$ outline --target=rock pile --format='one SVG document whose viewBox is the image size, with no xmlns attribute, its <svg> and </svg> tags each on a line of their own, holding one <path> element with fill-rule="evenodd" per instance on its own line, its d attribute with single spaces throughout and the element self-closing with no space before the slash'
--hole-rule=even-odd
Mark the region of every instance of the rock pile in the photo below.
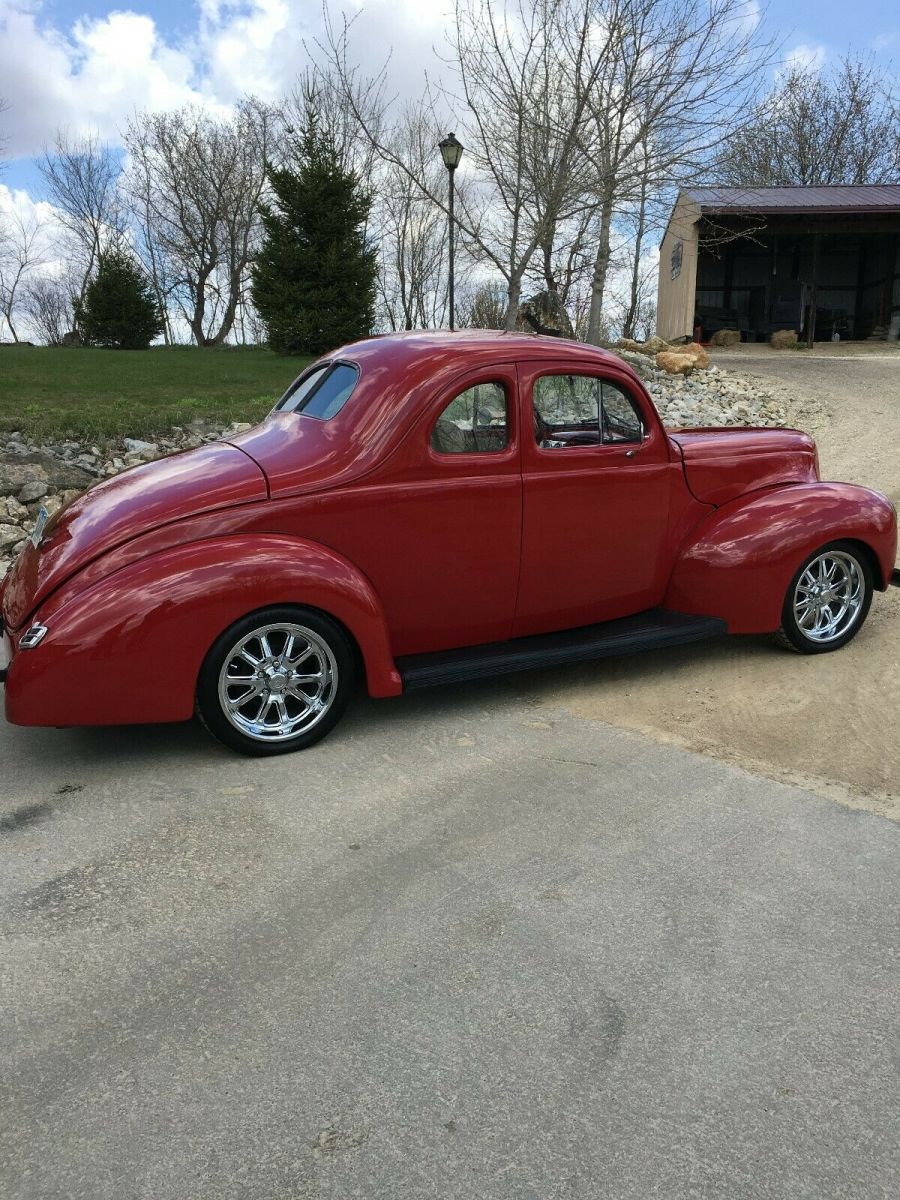
<svg viewBox="0 0 900 1200">
<path fill-rule="evenodd" d="M 616 353 L 631 365 L 641 377 L 661 416 L 664 424 L 668 429 L 717 426 L 746 426 L 783 427 L 797 421 L 796 405 L 786 390 L 758 378 L 721 370 L 712 363 L 706 368 L 695 367 L 686 375 L 673 375 L 643 354 L 617 348 Z M 805 410 L 803 419 L 808 421 L 812 414 Z"/>
</svg>

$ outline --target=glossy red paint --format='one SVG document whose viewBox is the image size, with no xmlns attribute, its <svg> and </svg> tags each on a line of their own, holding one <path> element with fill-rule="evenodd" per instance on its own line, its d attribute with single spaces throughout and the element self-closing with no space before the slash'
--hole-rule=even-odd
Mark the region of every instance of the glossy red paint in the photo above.
<svg viewBox="0 0 900 1200">
<path fill-rule="evenodd" d="M 718 506 L 748 492 L 775 485 L 813 482 L 818 478 L 815 443 L 810 435 L 794 430 L 716 428 L 674 432 L 671 437 L 682 452 L 688 486 L 697 499 Z"/>
<path fill-rule="evenodd" d="M 39 552 L 29 542 L 11 572 L 5 598 L 4 617 L 10 628 L 17 629 L 33 608 L 63 582 L 97 558 L 139 534 L 168 523 L 183 512 L 215 511 L 267 498 L 265 476 L 250 457 L 226 443 L 211 444 L 136 467 L 92 487 L 49 521 Z"/>
<path fill-rule="evenodd" d="M 670 567 L 667 550 L 671 503 L 688 503 L 681 472 L 652 404 L 632 373 L 607 362 L 602 365 L 603 376 L 624 386 L 638 406 L 648 434 L 641 445 L 577 446 L 564 451 L 540 448 L 533 436 L 524 439 L 522 462 L 523 496 L 523 554 L 513 635 L 522 636 L 594 623 L 651 608 L 660 602 Z M 593 373 L 597 368 L 588 356 L 571 355 L 549 362 L 523 363 L 518 370 L 522 404 L 531 411 L 533 382 L 546 373 Z"/>
<path fill-rule="evenodd" d="M 328 612 L 346 627 L 362 651 L 369 692 L 377 697 L 400 694 L 401 685 L 388 641 L 383 609 L 369 582 L 349 562 L 323 547 L 281 535 L 255 534 L 194 542 L 144 558 L 83 591 L 70 582 L 43 607 L 40 618 L 54 631 L 39 648 L 16 654 L 7 679 L 6 706 L 8 720 L 20 724 L 80 725 L 164 722 L 188 719 L 193 713 L 197 677 L 206 651 L 222 630 L 250 611 L 293 601 L 301 593 L 305 604 Z"/>
<path fill-rule="evenodd" d="M 753 492 L 718 509 L 695 528 L 679 551 L 664 601 L 665 606 L 690 614 L 719 616 L 727 621 L 730 633 L 764 633 L 777 629 L 787 585 L 800 563 L 819 546 L 834 540 L 854 540 L 871 550 L 876 583 L 881 590 L 887 587 L 897 551 L 897 521 L 892 505 L 883 495 L 853 485 L 819 482 Z"/>
<path fill-rule="evenodd" d="M 217 636 L 242 615 L 273 605 L 302 604 L 323 610 L 342 623 L 360 648 L 370 693 L 386 697 L 402 690 L 395 658 L 597 622 L 664 604 L 679 611 L 724 618 L 733 633 L 777 628 L 786 582 L 808 551 L 833 538 L 854 538 L 870 548 L 886 586 L 896 546 L 896 520 L 887 500 L 861 488 L 818 483 L 814 445 L 805 435 L 787 430 L 695 431 L 667 436 L 639 379 L 618 357 L 583 345 L 527 335 L 418 333 L 373 339 L 343 348 L 328 358 L 357 364 L 360 382 L 343 408 L 328 421 L 279 411 L 241 437 L 129 471 L 92 489 L 56 518 L 38 550 L 25 549 L 0 594 L 11 657 L 6 689 L 7 717 L 21 724 L 90 724 L 174 720 L 191 716 L 200 664 Z M 530 393 L 536 376 L 556 372 L 594 374 L 627 390 L 645 423 L 644 442 L 543 449 L 536 443 Z M 499 453 L 439 455 L 429 445 L 434 422 L 452 398 L 478 381 L 501 385 L 508 401 L 508 445 Z M 15 652 L 22 631 L 36 621 L 50 631 L 36 649 Z"/>
</svg>

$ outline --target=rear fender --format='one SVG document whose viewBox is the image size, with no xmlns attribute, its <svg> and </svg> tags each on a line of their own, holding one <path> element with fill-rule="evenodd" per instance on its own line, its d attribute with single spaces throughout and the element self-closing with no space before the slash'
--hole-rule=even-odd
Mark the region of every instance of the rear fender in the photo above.
<svg viewBox="0 0 900 1200">
<path fill-rule="evenodd" d="M 192 716 L 199 669 L 212 643 L 232 623 L 251 612 L 275 605 L 300 604 L 324 611 L 345 626 L 360 648 L 371 696 L 399 695 L 403 688 L 391 654 L 387 626 L 381 604 L 368 579 L 346 559 L 320 544 L 281 535 L 245 535 L 185 544 L 126 566 L 86 588 L 78 588 L 78 575 L 40 606 L 33 619 L 49 628 L 39 647 L 14 654 L 6 681 L 6 717 L 16 724 L 55 725 L 144 723 L 183 720 Z"/>
<path fill-rule="evenodd" d="M 756 491 L 721 507 L 691 531 L 678 556 L 664 601 L 665 606 L 680 612 L 724 618 L 731 633 L 758 633 L 774 631 L 780 626 L 783 603 L 789 582 L 802 561 L 820 546 L 836 540 L 857 540 L 870 550 L 876 588 L 887 588 L 897 551 L 897 520 L 892 504 L 881 494 L 849 484 L 817 482 Z"/>
</svg>

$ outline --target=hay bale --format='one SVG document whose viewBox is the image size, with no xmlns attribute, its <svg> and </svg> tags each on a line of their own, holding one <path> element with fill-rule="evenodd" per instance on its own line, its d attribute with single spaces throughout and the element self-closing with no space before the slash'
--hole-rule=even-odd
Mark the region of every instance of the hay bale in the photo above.
<svg viewBox="0 0 900 1200">
<path fill-rule="evenodd" d="M 775 331 L 771 336 L 770 343 L 774 349 L 788 349 L 796 347 L 798 343 L 798 335 L 796 331 L 790 330 Z"/>
<path fill-rule="evenodd" d="M 712 336 L 710 340 L 711 345 L 718 347 L 728 347 L 741 343 L 741 336 L 739 331 L 730 329 L 722 329 L 715 332 Z"/>
</svg>

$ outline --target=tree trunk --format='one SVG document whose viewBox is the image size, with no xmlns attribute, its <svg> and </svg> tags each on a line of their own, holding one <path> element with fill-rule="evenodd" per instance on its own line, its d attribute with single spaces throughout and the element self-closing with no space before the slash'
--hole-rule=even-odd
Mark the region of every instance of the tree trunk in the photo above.
<svg viewBox="0 0 900 1200">
<path fill-rule="evenodd" d="M 515 330 L 521 292 L 521 274 L 512 277 L 509 281 L 507 291 L 508 301 L 504 324 L 504 330 L 509 331 Z"/>
<path fill-rule="evenodd" d="M 237 311 L 238 300 L 240 293 L 240 279 L 231 278 L 229 289 L 229 298 L 218 330 L 212 338 L 207 340 L 206 345 L 217 346 L 223 344 L 233 327 Z"/>
<path fill-rule="evenodd" d="M 624 320 L 622 333 L 623 337 L 633 339 L 635 323 L 638 315 L 640 279 L 640 258 L 646 223 L 646 180 L 642 182 L 638 222 L 636 233 L 631 276 L 629 306 Z"/>
<path fill-rule="evenodd" d="M 206 306 L 205 288 L 206 280 L 211 272 L 211 268 L 202 272 L 196 282 L 194 289 L 194 309 L 193 314 L 188 324 L 197 346 L 203 346 L 208 345 L 203 326 Z"/>
<path fill-rule="evenodd" d="M 605 287 L 609 269 L 611 253 L 610 246 L 612 211 L 612 204 L 610 198 L 605 198 L 602 205 L 600 230 L 591 287 L 591 294 L 588 327 L 586 341 L 591 344 L 598 345 L 600 341 L 601 326 Z"/>
</svg>

